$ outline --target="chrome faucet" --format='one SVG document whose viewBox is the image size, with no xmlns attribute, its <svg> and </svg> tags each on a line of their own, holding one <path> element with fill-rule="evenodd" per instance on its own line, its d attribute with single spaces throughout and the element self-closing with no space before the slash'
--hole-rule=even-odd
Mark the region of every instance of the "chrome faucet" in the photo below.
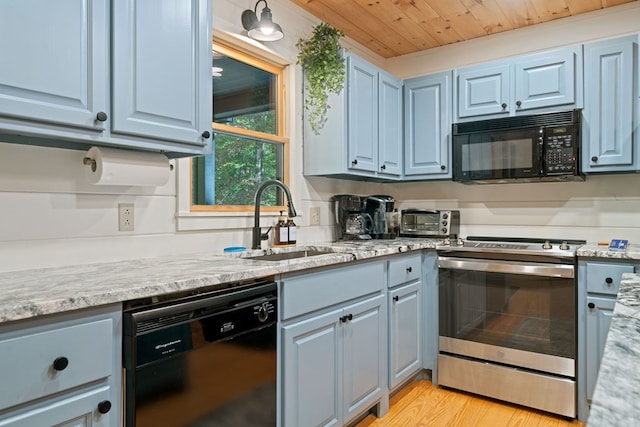
<svg viewBox="0 0 640 427">
<path fill-rule="evenodd" d="M 282 189 L 285 194 L 287 199 L 288 215 L 289 217 L 293 217 L 297 216 L 293 203 L 290 191 L 288 187 L 285 184 L 278 180 L 268 180 L 261 184 L 255 195 L 254 202 L 254 226 L 252 232 L 252 249 L 261 249 L 261 241 L 264 236 L 261 232 L 260 225 L 260 202 L 263 191 L 269 186 L 274 185 Z"/>
</svg>

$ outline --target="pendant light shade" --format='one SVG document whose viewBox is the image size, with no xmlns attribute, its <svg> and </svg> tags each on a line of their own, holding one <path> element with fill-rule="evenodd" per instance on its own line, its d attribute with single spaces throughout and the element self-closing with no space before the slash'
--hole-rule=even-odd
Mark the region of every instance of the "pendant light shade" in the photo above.
<svg viewBox="0 0 640 427">
<path fill-rule="evenodd" d="M 266 0 L 259 0 L 256 4 L 253 11 L 248 9 L 242 12 L 242 22 L 244 29 L 248 31 L 248 36 L 256 40 L 263 41 L 276 41 L 282 39 L 284 36 L 283 30 L 279 24 L 273 22 L 271 10 L 268 7 Z M 265 2 L 265 6 L 262 10 L 260 19 L 258 22 L 257 13 L 258 3 Z"/>
</svg>

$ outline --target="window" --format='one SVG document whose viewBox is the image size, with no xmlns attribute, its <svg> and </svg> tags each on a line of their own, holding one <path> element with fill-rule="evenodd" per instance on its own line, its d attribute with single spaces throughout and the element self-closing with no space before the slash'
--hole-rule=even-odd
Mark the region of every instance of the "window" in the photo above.
<svg viewBox="0 0 640 427">
<path fill-rule="evenodd" d="M 278 179 L 288 184 L 288 139 L 284 137 L 284 109 L 283 68 L 267 62 L 215 41 L 213 45 L 213 130 L 214 138 L 212 154 L 191 159 L 191 211 L 252 211 L 255 192 L 262 183 L 271 179 Z M 263 194 L 261 204 L 266 211 L 285 210 L 281 190 L 275 187 L 268 187 Z"/>
</svg>

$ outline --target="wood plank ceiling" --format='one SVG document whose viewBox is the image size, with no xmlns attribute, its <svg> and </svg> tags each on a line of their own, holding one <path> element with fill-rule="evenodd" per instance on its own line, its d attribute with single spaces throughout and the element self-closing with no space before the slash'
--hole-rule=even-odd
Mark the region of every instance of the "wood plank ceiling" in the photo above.
<svg viewBox="0 0 640 427">
<path fill-rule="evenodd" d="M 345 35 L 385 58 L 393 57 L 540 23 L 631 2 L 636 0 L 290 0 L 311 14 L 343 31 Z"/>
</svg>

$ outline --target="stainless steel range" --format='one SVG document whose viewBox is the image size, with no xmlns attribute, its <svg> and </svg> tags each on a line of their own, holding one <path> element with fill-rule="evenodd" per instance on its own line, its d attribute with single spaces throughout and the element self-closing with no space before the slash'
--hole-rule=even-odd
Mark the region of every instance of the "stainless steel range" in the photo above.
<svg viewBox="0 0 640 427">
<path fill-rule="evenodd" d="M 575 240 L 531 239 L 492 237 L 470 237 L 445 242 L 438 247 L 439 285 L 439 335 L 438 384 L 574 418 L 576 414 L 576 267 L 575 250 L 586 241 Z"/>
</svg>

